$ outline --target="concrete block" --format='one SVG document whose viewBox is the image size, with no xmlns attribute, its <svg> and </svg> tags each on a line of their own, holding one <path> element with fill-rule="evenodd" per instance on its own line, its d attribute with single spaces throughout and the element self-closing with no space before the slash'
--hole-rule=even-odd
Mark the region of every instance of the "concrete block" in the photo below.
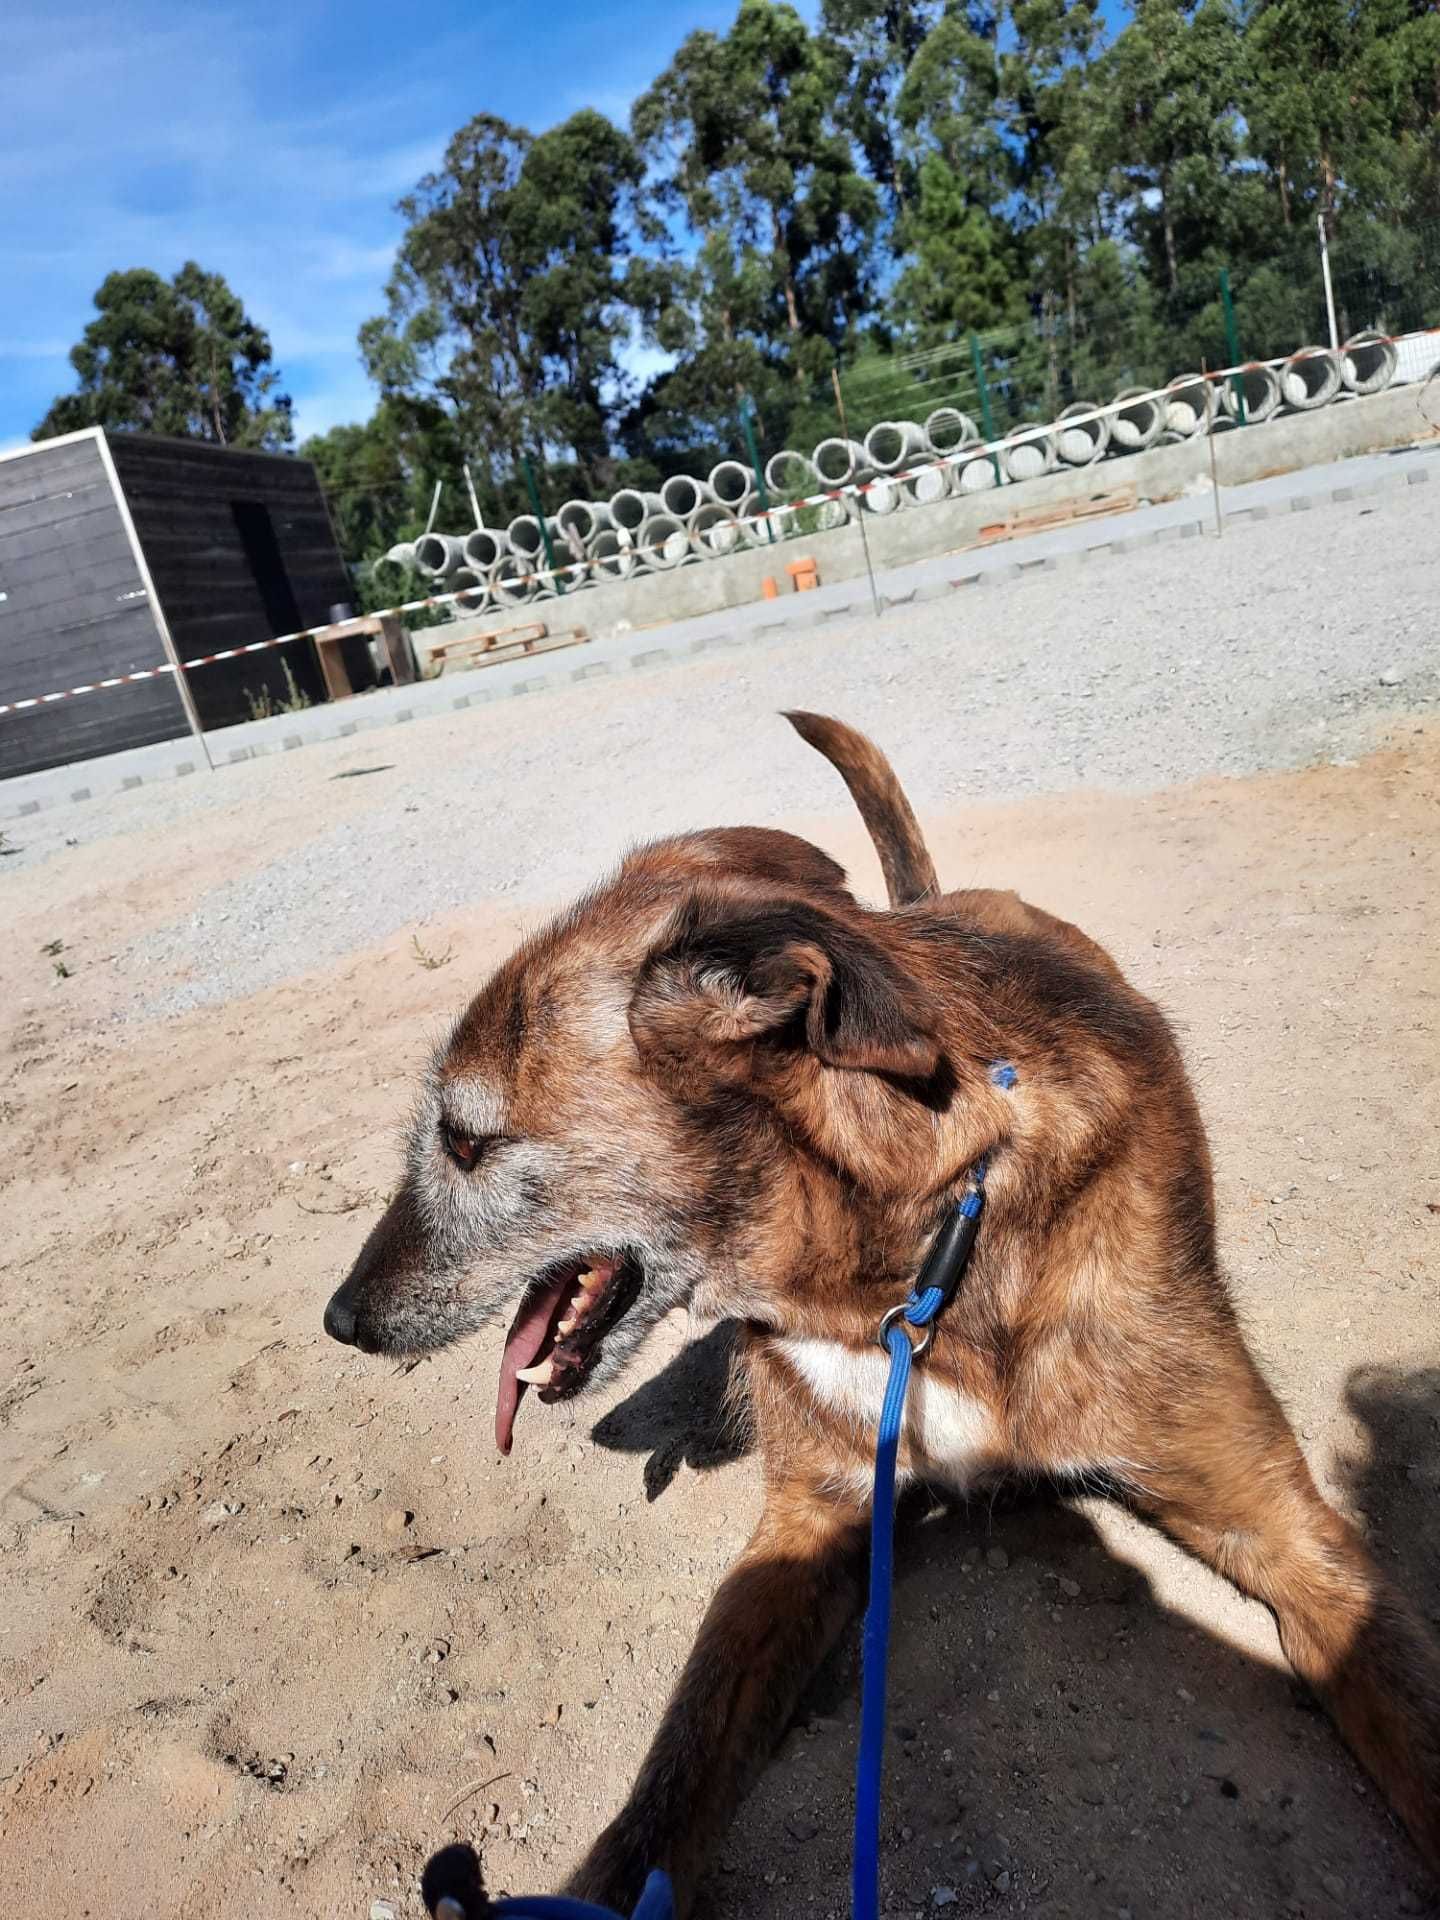
<svg viewBox="0 0 1440 1920">
<path fill-rule="evenodd" d="M 732 648 L 743 644 L 743 638 L 739 634 L 729 631 L 701 636 L 692 643 L 690 651 L 696 653 Z M 784 623 L 776 623 L 778 629 Z"/>
<path fill-rule="evenodd" d="M 1431 476 L 1430 470 L 1423 468 L 1414 468 L 1406 476 L 1406 483 L 1411 486 L 1427 483 Z"/>
<path fill-rule="evenodd" d="M 631 657 L 630 664 L 632 669 L 647 668 L 669 663 L 674 657 L 670 649 L 656 648 L 644 651 Z"/>
<path fill-rule="evenodd" d="M 514 682 L 511 687 L 511 696 L 519 696 L 544 691 L 551 683 L 549 676 L 538 676 L 526 680 Z"/>
<path fill-rule="evenodd" d="M 34 800 L 21 802 L 18 811 L 21 817 L 37 814 L 41 811 L 41 802 Z M 140 782 L 136 779 L 133 783 L 127 780 L 126 785 L 134 784 L 138 786 Z"/>
<path fill-rule="evenodd" d="M 125 776 L 122 781 L 122 789 L 127 790 L 138 789 L 143 783 L 141 776 Z"/>
<path fill-rule="evenodd" d="M 229 750 L 226 761 L 230 764 L 236 764 L 250 760 L 253 756 L 253 749 L 246 747 Z"/>
<path fill-rule="evenodd" d="M 1294 496 L 1290 502 L 1290 511 L 1295 512 L 1301 512 L 1313 510 L 1314 500 L 1309 496 Z"/>
<path fill-rule="evenodd" d="M 334 737 L 341 738 L 351 737 L 356 734 L 358 728 L 356 722 L 347 722 L 340 726 L 337 733 Z"/>
<path fill-rule="evenodd" d="M 178 764 L 174 770 L 176 778 L 194 774 L 196 770 L 196 763 L 188 761 Z"/>
<path fill-rule="evenodd" d="M 917 587 L 910 598 L 914 603 L 921 604 L 948 597 L 961 583 L 956 581 L 943 580 L 924 583 Z"/>
<path fill-rule="evenodd" d="M 399 724 L 413 721 L 414 716 L 414 712 L 410 709 L 406 709 L 397 712 L 392 716 L 394 723 Z"/>
<path fill-rule="evenodd" d="M 1356 489 L 1351 486 L 1343 486 L 1332 490 L 1330 497 L 1331 502 L 1338 504 L 1350 502 L 1356 498 Z"/>
<path fill-rule="evenodd" d="M 451 711 L 460 711 L 469 707 L 470 703 L 470 697 L 468 694 L 455 697 L 451 702 Z"/>
<path fill-rule="evenodd" d="M 1037 559 L 1017 562 L 1018 571 L 1022 574 L 1041 572 L 1054 572 L 1057 568 L 1057 559 L 1052 556 L 1045 556 Z"/>
<path fill-rule="evenodd" d="M 92 796 L 92 790 L 88 787 L 82 787 L 72 791 L 69 797 L 72 803 L 89 800 Z"/>
<path fill-rule="evenodd" d="M 573 670 L 570 676 L 573 682 L 581 682 L 609 676 L 612 670 L 609 662 L 600 661 L 589 663 Z"/>
<path fill-rule="evenodd" d="M 297 750 L 303 747 L 304 741 L 301 735 L 290 735 L 285 737 L 283 745 L 285 751 Z"/>
</svg>

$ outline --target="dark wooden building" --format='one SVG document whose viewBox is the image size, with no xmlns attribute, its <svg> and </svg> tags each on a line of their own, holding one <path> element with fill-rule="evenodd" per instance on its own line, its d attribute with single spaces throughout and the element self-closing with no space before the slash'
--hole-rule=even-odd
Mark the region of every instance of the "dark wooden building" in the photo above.
<svg viewBox="0 0 1440 1920">
<path fill-rule="evenodd" d="M 310 462 L 197 442 L 89 429 L 0 456 L 0 703 L 36 698 L 148 668 L 184 662 L 326 622 L 352 594 L 321 488 Z M 293 685 L 313 703 L 327 696 L 313 642 L 304 641 L 0 716 L 0 777 L 166 740 L 252 718 L 257 704 L 285 702 Z M 344 642 L 345 667 L 356 690 L 373 684 L 376 674 L 364 639 Z"/>
</svg>

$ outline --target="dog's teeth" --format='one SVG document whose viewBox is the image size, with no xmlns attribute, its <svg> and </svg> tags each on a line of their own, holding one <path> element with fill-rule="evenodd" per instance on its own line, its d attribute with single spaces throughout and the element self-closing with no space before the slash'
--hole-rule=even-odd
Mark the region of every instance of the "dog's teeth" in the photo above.
<svg viewBox="0 0 1440 1920">
<path fill-rule="evenodd" d="M 532 1367 L 517 1370 L 516 1379 L 541 1387 L 550 1384 L 554 1371 L 554 1360 L 548 1359 Z"/>
<path fill-rule="evenodd" d="M 562 1337 L 568 1336 L 576 1327 L 579 1323 L 579 1315 L 571 1314 L 559 1323 L 557 1329 L 558 1334 Z"/>
</svg>

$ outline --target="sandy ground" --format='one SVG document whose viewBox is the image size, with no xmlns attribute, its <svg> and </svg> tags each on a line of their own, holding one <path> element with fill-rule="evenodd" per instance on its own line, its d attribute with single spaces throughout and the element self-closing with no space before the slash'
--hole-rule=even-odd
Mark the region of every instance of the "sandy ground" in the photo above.
<svg viewBox="0 0 1440 1920">
<path fill-rule="evenodd" d="M 415 1063 L 491 962 L 549 902 L 536 885 L 426 924 L 421 965 L 408 928 L 252 994 L 170 1018 L 146 1017 L 127 956 L 250 869 L 356 808 L 367 781 L 322 787 L 337 768 L 421 763 L 439 737 L 418 728 L 311 762 L 303 786 L 257 785 L 247 805 L 201 809 L 162 836 L 134 818 L 24 871 L 0 863 L 6 922 L 3 1367 L 0 1371 L 0 1880 L 18 1912 L 81 1916 L 418 1915 L 420 1870 L 447 1843 L 477 1848 L 492 1888 L 549 1889 L 619 1803 L 705 1604 L 757 1512 L 755 1465 L 725 1447 L 715 1415 L 726 1339 L 667 1323 L 622 1389 L 567 1409 L 527 1407 L 510 1461 L 492 1449 L 493 1338 L 406 1372 L 327 1343 L 318 1316 L 389 1187 Z M 1436 830 L 1440 733 L 1398 723 L 1361 762 L 1134 795 L 1083 794 L 926 817 L 943 876 L 1016 887 L 1095 932 L 1179 1021 L 1216 1144 L 1224 1252 L 1254 1344 L 1292 1411 L 1316 1471 L 1432 1615 L 1440 1608 L 1440 1408 Z M 1329 1729 L 1281 1669 L 1270 1620 L 1141 1527 L 1101 1506 L 1031 1499 L 928 1514 L 909 1532 L 899 1594 L 884 1877 L 890 1909 L 1090 1916 L 1392 1915 L 1426 1908 L 1417 1859 Z M 705 1897 L 710 1914 L 777 1920 L 847 1912 L 849 1797 L 857 1703 L 854 1637 L 829 1664 L 722 1852 Z M 876 868 L 837 790 L 833 815 L 792 817 L 876 890 Z"/>
</svg>

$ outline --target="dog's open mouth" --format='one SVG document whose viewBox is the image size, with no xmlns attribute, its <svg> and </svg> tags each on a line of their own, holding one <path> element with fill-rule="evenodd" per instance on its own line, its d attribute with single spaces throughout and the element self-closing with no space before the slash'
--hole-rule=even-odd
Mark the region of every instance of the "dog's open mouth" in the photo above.
<svg viewBox="0 0 1440 1920">
<path fill-rule="evenodd" d="M 534 1385 L 548 1403 L 566 1398 L 581 1390 L 597 1363 L 603 1341 L 637 1299 L 644 1275 L 638 1261 L 626 1253 L 604 1255 L 593 1253 L 550 1270 L 528 1286 L 505 1341 L 497 1396 L 495 1434 L 500 1452 L 510 1453 L 516 1412 L 528 1387 Z"/>
</svg>

